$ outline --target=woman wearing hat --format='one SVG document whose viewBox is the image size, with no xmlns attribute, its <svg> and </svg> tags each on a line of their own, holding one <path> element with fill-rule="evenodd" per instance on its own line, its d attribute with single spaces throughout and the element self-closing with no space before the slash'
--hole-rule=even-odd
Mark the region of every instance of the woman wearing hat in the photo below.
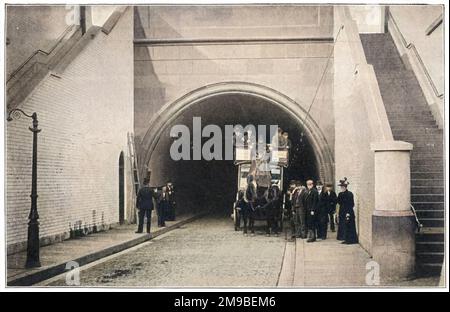
<svg viewBox="0 0 450 312">
<path fill-rule="evenodd" d="M 354 206 L 354 197 L 352 192 L 348 191 L 348 187 L 349 183 L 345 177 L 339 184 L 341 191 L 338 196 L 337 201 L 339 205 L 339 220 L 337 238 L 338 240 L 342 240 L 344 244 L 353 244 L 358 243 L 358 239 L 356 231 L 355 219 Z"/>
</svg>

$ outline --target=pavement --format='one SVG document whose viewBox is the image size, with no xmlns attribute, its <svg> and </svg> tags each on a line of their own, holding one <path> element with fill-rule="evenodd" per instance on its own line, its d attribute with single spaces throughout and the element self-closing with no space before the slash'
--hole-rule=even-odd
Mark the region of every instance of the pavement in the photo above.
<svg viewBox="0 0 450 312">
<path fill-rule="evenodd" d="M 328 232 L 328 236 L 326 240 L 318 240 L 312 243 L 307 243 L 305 239 L 296 239 L 295 242 L 287 242 L 283 265 L 283 269 L 280 275 L 278 287 L 293 287 L 297 288 L 308 287 L 324 287 L 329 288 L 340 287 L 367 287 L 366 280 L 366 276 L 369 272 L 366 268 L 366 264 L 371 261 L 369 254 L 358 244 L 350 245 L 342 244 L 336 238 L 336 233 Z"/>
<path fill-rule="evenodd" d="M 161 228 L 157 227 L 156 213 L 152 214 L 151 234 L 135 234 L 137 226 L 133 224 L 129 225 L 122 225 L 115 227 L 110 230 L 88 235 L 81 238 L 72 239 L 46 246 L 40 247 L 40 253 L 41 267 L 28 269 L 25 268 L 26 255 L 26 251 L 13 254 L 7 256 L 7 286 L 29 286 L 50 278 L 66 271 L 66 265 L 73 260 L 81 266 L 135 246 L 181 226 L 201 216 L 200 214 L 194 215 L 188 214 L 178 217 L 176 221 L 166 221 L 166 227 Z"/>
<path fill-rule="evenodd" d="M 318 240 L 312 243 L 307 243 L 305 239 L 297 239 L 293 242 L 287 242 L 278 287 L 311 288 L 395 288 L 399 287 L 406 288 L 412 288 L 435 287 L 439 285 L 439 277 L 427 277 L 391 282 L 386 283 L 376 277 L 376 264 L 367 252 L 358 244 L 346 245 L 336 239 L 336 232 L 328 232 L 328 236 L 326 240 Z"/>
</svg>

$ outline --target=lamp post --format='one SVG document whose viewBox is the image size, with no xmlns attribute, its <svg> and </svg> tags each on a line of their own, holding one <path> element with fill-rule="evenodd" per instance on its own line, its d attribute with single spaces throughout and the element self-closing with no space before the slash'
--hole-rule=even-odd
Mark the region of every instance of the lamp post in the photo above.
<svg viewBox="0 0 450 312">
<path fill-rule="evenodd" d="M 22 109 L 14 109 L 9 112 L 7 121 L 12 121 L 13 117 L 20 118 L 20 114 L 32 119 L 32 127 L 28 127 L 33 133 L 32 169 L 32 188 L 30 198 L 31 196 L 31 207 L 29 215 L 28 229 L 27 250 L 26 268 L 40 267 L 39 247 L 39 217 L 37 207 L 37 134 L 41 131 L 38 127 L 37 115 L 35 112 L 31 115 L 26 114 Z"/>
</svg>

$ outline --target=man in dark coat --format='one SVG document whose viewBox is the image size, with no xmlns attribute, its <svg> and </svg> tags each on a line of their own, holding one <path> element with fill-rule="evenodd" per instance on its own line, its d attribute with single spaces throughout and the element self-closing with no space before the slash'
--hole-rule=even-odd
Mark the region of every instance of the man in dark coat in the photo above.
<svg viewBox="0 0 450 312">
<path fill-rule="evenodd" d="M 174 191 L 173 184 L 169 182 L 169 183 L 166 184 L 168 197 L 168 209 L 166 217 L 167 222 L 168 221 L 175 221 L 175 212 L 176 206 L 175 195 Z"/>
<path fill-rule="evenodd" d="M 147 233 L 150 233 L 151 217 L 151 213 L 154 207 L 153 202 L 154 197 L 155 199 L 155 193 L 149 186 L 149 179 L 145 178 L 143 182 L 143 186 L 138 191 L 136 203 L 136 207 L 139 211 L 138 216 L 138 229 L 135 233 L 143 233 L 143 227 L 144 219 L 146 216 L 147 220 L 146 227 Z"/>
<path fill-rule="evenodd" d="M 323 240 L 327 238 L 328 216 L 328 195 L 327 193 L 323 191 L 323 186 L 322 182 L 317 182 L 317 188 L 319 195 L 319 201 L 317 219 L 317 235 L 319 239 L 323 239 Z"/>
<path fill-rule="evenodd" d="M 274 234 L 278 237 L 278 219 L 280 204 L 280 190 L 277 184 L 273 184 L 268 188 L 265 198 L 267 203 L 262 207 L 266 212 L 267 223 L 266 232 L 267 235 Z"/>
<path fill-rule="evenodd" d="M 247 205 L 246 204 L 247 215 L 243 215 L 244 221 L 244 227 L 247 219 L 249 222 L 249 227 L 252 235 L 253 233 L 254 235 L 254 213 L 256 208 L 257 192 L 257 187 L 255 179 L 253 175 L 250 173 L 247 177 L 247 186 L 246 190 L 244 194 L 244 200 Z M 244 228 L 244 234 L 247 234 L 245 227 Z"/>
<path fill-rule="evenodd" d="M 305 194 L 304 201 L 304 205 L 306 212 L 306 220 L 308 231 L 308 237 L 307 242 L 312 242 L 316 241 L 317 219 L 318 208 L 319 200 L 318 190 L 314 187 L 314 183 L 312 179 L 306 181 L 307 186 L 307 190 Z"/>
<path fill-rule="evenodd" d="M 352 192 L 348 191 L 348 183 L 347 178 L 342 179 L 344 180 L 340 180 L 339 186 L 341 187 L 341 191 L 337 198 L 337 202 L 339 205 L 339 223 L 337 239 L 339 240 L 343 240 L 343 243 L 348 244 L 353 244 L 358 243 L 358 239 L 356 231 L 355 217 L 354 208 L 354 197 Z"/>
<path fill-rule="evenodd" d="M 167 187 L 163 186 L 157 197 L 157 205 L 158 225 L 160 227 L 165 227 L 166 216 L 167 210 L 168 212 L 169 201 L 169 197 L 167 191 Z"/>
<path fill-rule="evenodd" d="M 304 205 L 304 197 L 307 192 L 305 187 L 299 182 L 297 182 L 297 185 L 293 192 L 292 198 L 294 231 L 293 235 L 297 238 L 302 238 L 302 239 L 306 238 L 306 213 Z"/>
<path fill-rule="evenodd" d="M 294 230 L 295 226 L 294 227 L 293 210 L 292 200 L 293 196 L 293 192 L 296 187 L 296 181 L 292 180 L 293 181 L 290 181 L 289 187 L 286 191 L 284 195 L 285 197 L 284 216 L 283 221 L 283 230 L 285 234 L 285 239 L 288 240 L 292 240 L 295 236 Z"/>
<path fill-rule="evenodd" d="M 336 193 L 334 192 L 332 183 L 326 183 L 325 190 L 322 192 L 324 192 L 325 200 L 328 212 L 328 217 L 330 225 L 330 230 L 335 233 L 335 227 L 334 216 L 336 211 L 337 197 Z"/>
</svg>

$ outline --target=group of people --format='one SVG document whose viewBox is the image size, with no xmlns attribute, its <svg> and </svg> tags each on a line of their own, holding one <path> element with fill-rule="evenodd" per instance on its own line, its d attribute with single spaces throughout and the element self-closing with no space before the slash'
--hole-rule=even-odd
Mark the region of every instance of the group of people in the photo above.
<svg viewBox="0 0 450 312">
<path fill-rule="evenodd" d="M 157 214 L 158 227 L 165 227 L 165 221 L 175 221 L 175 209 L 176 203 L 172 183 L 168 183 L 161 187 L 149 187 L 149 178 L 144 178 L 143 185 L 138 191 L 136 201 L 136 207 L 138 210 L 138 228 L 136 233 L 143 233 L 144 221 L 146 217 L 146 229 L 147 233 L 150 233 L 152 211 L 156 205 Z"/>
<path fill-rule="evenodd" d="M 332 233 L 336 231 L 335 221 L 337 224 L 337 239 L 346 244 L 352 244 L 359 243 L 356 230 L 353 193 L 348 190 L 349 181 L 345 178 L 339 181 L 340 193 L 336 194 L 331 183 L 324 185 L 319 181 L 315 183 L 311 178 L 306 181 L 306 186 L 299 181 L 291 181 L 290 186 L 285 195 L 285 210 L 284 227 L 286 231 L 287 238 L 293 239 L 298 238 L 313 242 L 327 239 L 328 224 Z M 263 212 L 266 223 L 266 235 L 278 234 L 280 230 L 282 202 L 283 196 L 278 185 L 274 184 L 267 188 L 261 188 L 257 186 L 254 175 L 250 174 L 247 177 L 247 185 L 245 189 L 239 190 L 235 208 L 236 218 L 235 227 L 236 231 L 240 229 L 241 221 L 243 221 L 243 234 L 248 236 L 248 229 L 253 236 L 255 232 L 254 225 L 259 210 Z M 338 208 L 337 218 L 334 217 Z"/>
<path fill-rule="evenodd" d="M 349 182 L 345 178 L 339 181 L 340 192 L 338 196 L 334 191 L 332 183 L 328 183 L 324 186 L 319 180 L 314 186 L 314 181 L 310 179 L 306 181 L 306 187 L 299 181 L 292 181 L 286 197 L 286 208 L 290 213 L 292 230 L 291 237 L 296 238 L 307 239 L 307 242 L 313 242 L 319 239 L 323 240 L 327 238 L 328 223 L 330 226 L 330 231 L 335 232 L 335 216 L 337 204 L 339 206 L 337 222 L 338 226 L 337 239 L 347 244 L 353 244 L 359 242 L 356 231 L 353 194 L 348 189 Z"/>
</svg>

